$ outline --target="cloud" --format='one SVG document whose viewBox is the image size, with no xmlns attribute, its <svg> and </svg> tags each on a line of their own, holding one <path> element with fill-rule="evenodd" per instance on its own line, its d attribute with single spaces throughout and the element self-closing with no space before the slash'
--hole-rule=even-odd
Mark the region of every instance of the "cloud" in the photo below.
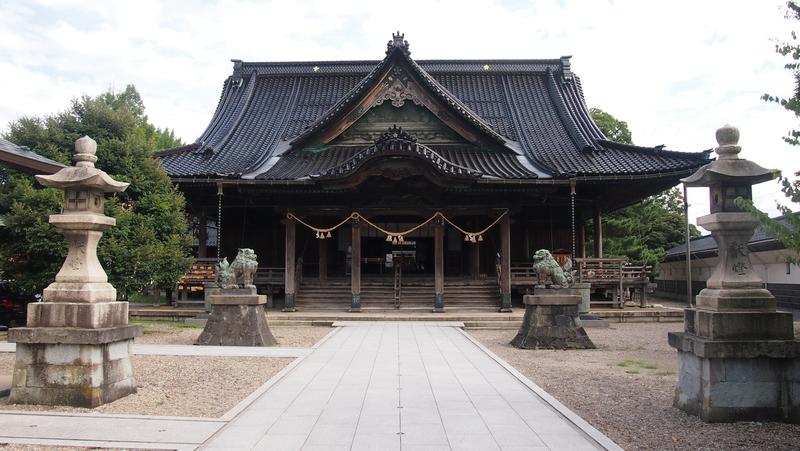
<svg viewBox="0 0 800 451">
<path fill-rule="evenodd" d="M 781 12 L 782 1 L 672 1 L 668 2 L 616 1 L 484 1 L 477 3 L 435 0 L 408 0 L 399 4 L 350 0 L 330 1 L 139 1 L 39 0 L 4 2 L 0 26 L 0 127 L 22 115 L 44 115 L 65 108 L 70 98 L 132 83 L 141 91 L 150 119 L 159 126 L 172 128 L 186 141 L 193 141 L 207 125 L 218 100 L 222 81 L 231 73 L 230 59 L 275 60 L 380 59 L 391 31 L 405 31 L 414 58 L 548 58 L 573 54 L 573 68 L 581 77 L 588 103 L 603 109 L 628 122 L 636 142 L 645 145 L 665 144 L 673 150 L 695 151 L 714 147 L 714 129 L 728 122 L 741 127 L 743 154 L 767 167 L 779 167 L 791 173 L 800 168 L 800 153 L 780 140 L 796 124 L 792 115 L 758 99 L 765 92 L 790 95 L 793 79 L 783 67 L 784 60 L 774 53 L 774 39 L 787 37 L 791 26 Z M 758 204 L 768 209 L 781 195 L 776 184 L 769 183 L 755 188 Z M 692 217 L 708 205 L 693 193 Z"/>
</svg>

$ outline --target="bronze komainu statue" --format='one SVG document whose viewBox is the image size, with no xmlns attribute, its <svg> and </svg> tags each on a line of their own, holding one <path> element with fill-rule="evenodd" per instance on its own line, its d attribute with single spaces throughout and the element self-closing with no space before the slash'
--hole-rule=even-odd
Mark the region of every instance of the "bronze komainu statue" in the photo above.
<svg viewBox="0 0 800 451">
<path fill-rule="evenodd" d="M 237 284 L 241 284 L 244 288 L 255 288 L 254 279 L 257 268 L 257 257 L 253 249 L 247 248 L 240 248 L 236 257 L 231 266 L 235 274 Z"/>
<path fill-rule="evenodd" d="M 556 288 L 568 287 L 573 281 L 572 261 L 568 260 L 565 264 L 563 269 L 547 249 L 541 249 L 536 251 L 533 257 L 534 263 L 533 267 L 537 275 L 537 288 L 543 288 L 547 287 Z"/>
</svg>

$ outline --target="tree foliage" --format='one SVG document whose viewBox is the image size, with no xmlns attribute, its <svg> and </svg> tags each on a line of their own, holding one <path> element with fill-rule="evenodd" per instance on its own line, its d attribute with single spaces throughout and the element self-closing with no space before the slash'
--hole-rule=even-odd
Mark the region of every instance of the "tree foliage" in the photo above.
<svg viewBox="0 0 800 451">
<path fill-rule="evenodd" d="M 792 212 L 796 206 L 783 204 L 776 200 L 776 205 L 784 220 L 770 218 L 768 214 L 757 209 L 751 201 L 737 198 L 737 204 L 754 214 L 768 233 L 781 242 L 789 249 L 793 250 L 795 256 L 789 260 L 798 264 L 800 252 L 800 218 Z M 767 102 L 777 103 L 786 110 L 794 115 L 796 120 L 800 120 L 800 43 L 798 39 L 797 30 L 792 29 L 788 40 L 778 42 L 775 47 L 776 53 L 788 58 L 788 62 L 783 66 L 793 74 L 794 84 L 792 96 L 788 98 L 773 94 L 765 94 L 760 98 Z M 779 181 L 783 193 L 792 204 L 800 203 L 800 170 L 794 173 L 794 180 L 784 175 L 780 176 Z M 788 1 L 784 16 L 793 23 L 793 28 L 797 27 L 800 20 L 800 5 L 794 1 Z M 794 146 L 800 145 L 800 129 L 796 128 L 791 130 L 783 137 L 784 141 Z"/>
<path fill-rule="evenodd" d="M 647 198 L 638 203 L 604 216 L 604 257 L 623 258 L 634 264 L 656 266 L 668 249 L 685 241 L 685 221 L 682 203 L 682 194 L 676 187 Z M 613 115 L 593 107 L 590 112 L 601 131 L 611 140 L 628 144 L 632 144 L 630 131 L 626 122 L 618 120 Z M 692 236 L 699 236 L 699 231 L 691 225 Z"/>
<path fill-rule="evenodd" d="M 24 117 L 10 124 L 7 139 L 65 164 L 69 163 L 76 138 L 87 135 L 98 142 L 97 166 L 118 180 L 130 182 L 128 190 L 107 199 L 105 213 L 117 219 L 117 225 L 105 232 L 97 252 L 111 282 L 122 296 L 155 288 L 170 288 L 188 268 L 190 260 L 184 197 L 171 183 L 167 175 L 152 156 L 154 150 L 181 144 L 172 131 L 159 129 L 148 122 L 143 103 L 135 87 L 129 84 L 123 92 L 107 92 L 95 97 L 84 96 L 73 100 L 65 111 L 44 117 Z M 0 212 L 6 224 L 0 244 L 0 271 L 21 289 L 30 292 L 39 291 L 52 281 L 63 260 L 66 249 L 63 238 L 47 221 L 47 215 L 60 212 L 62 194 L 55 190 L 42 188 L 29 176 L 13 173 L 0 187 Z"/>
<path fill-rule="evenodd" d="M 609 140 L 622 143 L 632 144 L 632 137 L 627 122 L 618 120 L 612 115 L 598 108 L 591 108 L 590 113 L 593 119 L 600 129 Z"/>
</svg>

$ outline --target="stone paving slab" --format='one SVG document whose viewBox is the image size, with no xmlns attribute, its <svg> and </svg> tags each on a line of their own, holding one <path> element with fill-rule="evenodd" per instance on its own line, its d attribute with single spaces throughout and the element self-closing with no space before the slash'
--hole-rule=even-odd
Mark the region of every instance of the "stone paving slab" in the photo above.
<svg viewBox="0 0 800 451">
<path fill-rule="evenodd" d="M 213 356 L 236 357 L 260 357 L 293 358 L 305 356 L 311 352 L 310 348 L 253 347 L 231 346 L 211 346 L 177 345 L 133 344 L 133 353 L 136 355 L 163 355 L 186 356 Z M 0 352 L 15 352 L 16 347 L 16 343 L 0 343 Z"/>
<path fill-rule="evenodd" d="M 556 450 L 621 449 L 557 402 L 551 403 L 531 389 L 532 381 L 524 382 L 456 328 L 410 323 L 362 323 L 357 327 L 343 327 L 253 402 L 201 447 L 207 449 L 326 450 L 346 449 L 351 450 Z"/>
<path fill-rule="evenodd" d="M 225 423 L 219 420 L 191 418 L 131 416 L 123 416 L 64 414 L 0 412 L 0 442 L 11 443 L 25 443 L 60 446 L 75 446 L 164 449 L 193 449 L 207 439 Z"/>
</svg>

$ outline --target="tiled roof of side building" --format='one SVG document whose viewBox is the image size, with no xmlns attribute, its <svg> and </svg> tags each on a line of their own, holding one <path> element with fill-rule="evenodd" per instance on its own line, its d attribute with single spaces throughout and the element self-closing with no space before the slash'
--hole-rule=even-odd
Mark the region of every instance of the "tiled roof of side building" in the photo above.
<svg viewBox="0 0 800 451">
<path fill-rule="evenodd" d="M 455 111 L 487 135 L 518 147 L 521 155 L 512 163 L 509 156 L 481 156 L 482 164 L 494 167 L 513 165 L 507 169 L 489 171 L 494 178 L 535 178 L 546 172 L 558 178 L 689 172 L 708 162 L 708 152 L 689 153 L 665 151 L 658 147 L 651 148 L 624 145 L 607 141 L 590 117 L 583 96 L 579 78 L 571 72 L 568 58 L 540 60 L 441 60 L 412 61 L 430 89 L 446 100 Z M 233 74 L 225 81 L 218 106 L 208 127 L 195 143 L 156 154 L 172 177 L 238 177 L 260 167 L 267 159 L 278 161 L 265 168 L 258 179 L 287 179 L 311 176 L 318 167 L 338 158 L 333 155 L 297 156 L 294 151 L 284 152 L 291 142 L 307 134 L 313 127 L 322 126 L 338 104 L 347 104 L 349 96 L 357 96 L 383 61 L 336 61 L 283 63 L 245 63 L 235 60 Z M 455 155 L 452 159 L 473 158 L 478 157 Z"/>
<path fill-rule="evenodd" d="M 690 245 L 693 258 L 697 258 L 699 254 L 717 253 L 717 244 L 712 235 L 705 235 L 698 237 L 692 238 Z M 753 236 L 748 243 L 749 246 L 774 244 L 781 248 L 786 247 L 766 231 L 763 226 L 758 226 L 755 230 Z M 683 243 L 667 250 L 665 256 L 665 260 L 679 260 L 686 257 L 686 243 Z M 783 217 L 775 217 L 780 224 L 788 226 L 788 221 Z M 794 214 L 800 216 L 800 212 Z"/>
</svg>

